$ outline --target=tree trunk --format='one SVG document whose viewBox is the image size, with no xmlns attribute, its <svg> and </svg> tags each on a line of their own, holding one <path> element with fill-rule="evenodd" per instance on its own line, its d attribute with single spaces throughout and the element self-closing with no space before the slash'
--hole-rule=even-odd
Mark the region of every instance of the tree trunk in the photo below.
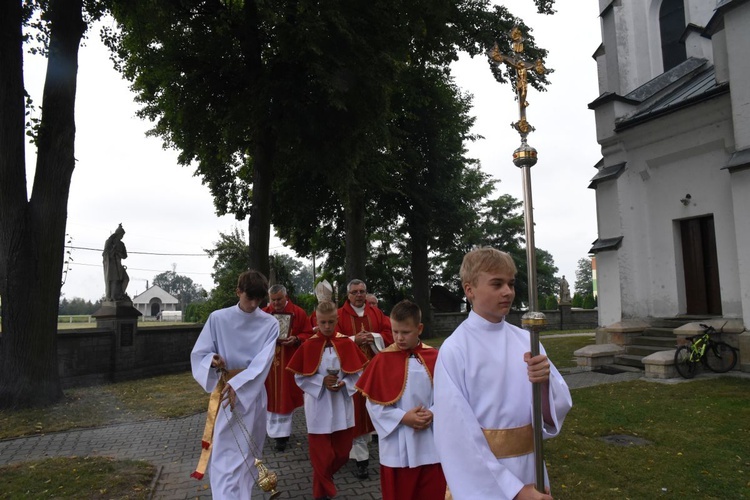
<svg viewBox="0 0 750 500">
<path fill-rule="evenodd" d="M 432 335 L 432 314 L 430 300 L 429 269 L 428 242 L 426 231 L 427 226 L 418 222 L 411 218 L 409 221 L 409 232 L 410 240 L 412 280 L 414 300 L 419 306 L 422 312 L 422 321 L 424 325 L 424 329 L 423 338 L 430 338 Z"/>
<path fill-rule="evenodd" d="M 249 267 L 261 272 L 270 279 L 269 245 L 270 241 L 271 209 L 272 209 L 271 196 L 274 177 L 273 160 L 273 152 L 276 145 L 271 133 L 260 133 L 254 161 L 254 168 L 252 194 L 252 201 L 248 226 Z"/>
<path fill-rule="evenodd" d="M 364 219 L 365 219 L 365 202 L 363 192 L 358 188 L 354 186 L 349 186 L 346 195 L 342 197 L 345 215 L 345 274 L 347 283 L 353 279 L 360 279 L 366 282 L 366 276 L 365 269 L 367 249 L 367 243 Z"/>
<path fill-rule="evenodd" d="M 17 408 L 51 404 L 63 396 L 57 366 L 57 316 L 63 264 L 67 205 L 71 179 L 75 164 L 74 153 L 75 127 L 74 115 L 79 44 L 86 27 L 82 17 L 82 0 L 53 0 L 49 7 L 50 40 L 47 72 L 43 94 L 42 119 L 37 141 L 38 149 L 35 178 L 30 201 L 26 201 L 25 163 L 23 153 L 24 111 L 21 32 L 21 20 L 17 6 L 4 1 L 0 16 L 3 20 L 0 64 L 3 69 L 1 99 L 2 127 L 0 177 L 3 193 L 0 203 L 0 274 L 0 293 L 3 299 L 3 332 L 0 359 L 0 408 Z"/>
</svg>

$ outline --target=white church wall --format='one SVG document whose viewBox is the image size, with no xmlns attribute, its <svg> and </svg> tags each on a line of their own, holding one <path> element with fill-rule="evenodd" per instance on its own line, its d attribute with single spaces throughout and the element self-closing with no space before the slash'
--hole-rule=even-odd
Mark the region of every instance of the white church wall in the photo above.
<svg viewBox="0 0 750 500">
<path fill-rule="evenodd" d="M 748 53 L 750 49 L 750 4 L 746 2 L 731 10 L 725 17 L 726 42 L 728 49 L 728 64 L 730 79 L 732 109 L 734 116 L 734 129 L 736 150 L 742 150 L 750 147 L 750 57 Z"/>
<path fill-rule="evenodd" d="M 750 169 L 745 169 L 731 174 L 732 201 L 736 234 L 736 240 L 738 260 L 739 296 L 739 305 L 746 329 L 750 329 L 750 215 Z"/>
</svg>

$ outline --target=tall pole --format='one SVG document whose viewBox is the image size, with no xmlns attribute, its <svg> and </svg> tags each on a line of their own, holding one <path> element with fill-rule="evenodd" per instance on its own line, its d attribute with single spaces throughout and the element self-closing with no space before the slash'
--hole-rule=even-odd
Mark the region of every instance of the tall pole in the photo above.
<svg viewBox="0 0 750 500">
<path fill-rule="evenodd" d="M 516 72 L 516 92 L 519 108 L 520 119 L 511 125 L 521 135 L 521 145 L 513 152 L 513 163 L 522 170 L 524 198 L 524 213 L 527 263 L 528 311 L 522 318 L 522 326 L 529 332 L 531 356 L 536 356 L 540 353 L 539 334 L 545 323 L 545 315 L 539 311 L 537 293 L 536 254 L 535 250 L 531 174 L 531 167 L 537 163 L 537 151 L 527 143 L 527 135 L 535 129 L 526 121 L 527 74 L 528 70 L 533 69 L 539 74 L 543 74 L 545 69 L 540 60 L 530 62 L 523 60 L 523 35 L 518 27 L 514 27 L 511 33 L 513 55 L 500 54 L 497 44 L 488 55 L 494 63 L 503 63 Z M 532 383 L 533 409 L 532 421 L 534 433 L 535 485 L 539 492 L 545 492 L 542 429 L 542 387 L 540 383 Z"/>
</svg>

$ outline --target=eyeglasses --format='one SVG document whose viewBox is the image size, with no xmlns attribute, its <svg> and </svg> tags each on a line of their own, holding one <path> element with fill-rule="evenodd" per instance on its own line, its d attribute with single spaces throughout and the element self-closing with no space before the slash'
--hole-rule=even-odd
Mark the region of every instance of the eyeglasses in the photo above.
<svg viewBox="0 0 750 500">
<path fill-rule="evenodd" d="M 366 290 L 354 290 L 347 292 L 352 295 L 364 295 L 367 293 Z"/>
</svg>

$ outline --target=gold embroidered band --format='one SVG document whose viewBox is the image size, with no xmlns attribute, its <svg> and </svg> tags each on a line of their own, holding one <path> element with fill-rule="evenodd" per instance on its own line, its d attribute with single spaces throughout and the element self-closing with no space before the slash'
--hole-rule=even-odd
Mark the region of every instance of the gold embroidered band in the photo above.
<svg viewBox="0 0 750 500">
<path fill-rule="evenodd" d="M 508 458 L 520 456 L 532 453 L 534 449 L 533 438 L 533 429 L 531 424 L 522 427 L 503 429 L 483 429 L 483 432 L 492 452 L 496 458 Z"/>
<path fill-rule="evenodd" d="M 211 453 L 214 429 L 221 403 L 221 393 L 227 382 L 230 379 L 243 370 L 237 369 L 222 372 L 219 381 L 210 396 L 205 427 L 202 440 L 202 449 L 198 464 L 195 471 L 190 476 L 199 480 L 203 478 L 206 470 Z"/>
</svg>

